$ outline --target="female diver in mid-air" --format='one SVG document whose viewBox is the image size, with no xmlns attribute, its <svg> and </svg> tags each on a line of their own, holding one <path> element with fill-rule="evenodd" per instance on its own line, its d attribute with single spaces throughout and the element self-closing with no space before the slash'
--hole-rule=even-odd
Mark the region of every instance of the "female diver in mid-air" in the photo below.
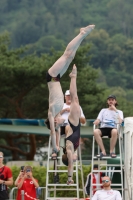
<svg viewBox="0 0 133 200">
<path fill-rule="evenodd" d="M 78 99 L 76 82 L 77 76 L 77 69 L 75 65 L 74 64 L 72 71 L 69 76 L 70 76 L 71 80 L 70 81 L 70 94 L 71 98 L 70 113 L 68 119 L 69 124 L 67 126 L 66 124 L 65 131 L 66 136 L 65 143 L 65 147 L 63 151 L 64 153 L 62 157 L 62 161 L 67 167 L 68 165 L 68 178 L 67 183 L 68 185 L 73 184 L 73 179 L 72 181 L 73 173 L 73 161 L 74 163 L 77 159 L 77 155 L 75 152 L 77 149 L 79 145 L 80 141 L 80 124 L 81 110 L 79 105 L 79 101 Z"/>
<path fill-rule="evenodd" d="M 50 129 L 51 131 L 50 136 L 51 134 L 52 148 L 53 148 L 52 153 L 52 159 L 56 159 L 58 150 L 59 150 L 59 147 L 56 142 L 56 135 L 55 130 L 58 130 L 59 126 L 64 123 L 64 119 L 62 119 L 60 115 L 60 111 L 62 110 L 64 103 L 64 97 L 60 83 L 60 79 L 64 73 L 65 73 L 69 66 L 72 61 L 73 60 L 77 50 L 84 38 L 94 29 L 95 25 L 90 25 L 86 27 L 80 29 L 80 33 L 69 43 L 64 53 L 53 65 L 48 71 L 47 74 L 47 80 L 49 92 L 49 101 L 48 118 L 45 122 Z"/>
</svg>

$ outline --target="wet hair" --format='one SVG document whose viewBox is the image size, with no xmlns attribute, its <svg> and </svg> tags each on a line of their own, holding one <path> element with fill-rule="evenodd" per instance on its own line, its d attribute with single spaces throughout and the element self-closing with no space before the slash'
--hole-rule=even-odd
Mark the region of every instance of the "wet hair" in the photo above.
<svg viewBox="0 0 133 200">
<path fill-rule="evenodd" d="M 50 123 L 48 117 L 45 121 L 45 125 L 46 125 L 49 130 L 50 128 Z"/>
<path fill-rule="evenodd" d="M 62 161 L 64 165 L 68 166 L 68 162 L 67 153 L 66 153 L 62 155 Z"/>
<path fill-rule="evenodd" d="M 68 160 L 67 156 L 66 147 L 59 146 L 62 147 L 64 155 L 63 153 L 62 157 L 62 161 L 64 165 L 68 166 Z"/>
<path fill-rule="evenodd" d="M 50 122 L 48 118 L 45 120 L 45 124 L 48 129 L 50 129 Z M 59 130 L 58 129 L 58 127 L 55 127 L 55 131 Z"/>
</svg>

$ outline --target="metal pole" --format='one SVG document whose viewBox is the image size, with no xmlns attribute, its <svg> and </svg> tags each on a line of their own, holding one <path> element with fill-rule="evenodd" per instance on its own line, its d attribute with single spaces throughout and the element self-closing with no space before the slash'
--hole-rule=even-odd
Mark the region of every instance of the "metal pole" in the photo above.
<svg viewBox="0 0 133 200">
<path fill-rule="evenodd" d="M 81 152 L 81 148 L 80 144 L 78 149 L 79 159 L 80 164 L 81 176 L 82 184 L 83 192 L 83 196 L 85 200 L 85 195 L 84 182 L 83 169 L 82 163 Z"/>
<path fill-rule="evenodd" d="M 48 154 L 47 162 L 47 166 L 46 179 L 46 188 L 45 192 L 46 190 L 45 195 L 45 200 L 47 200 L 47 199 L 49 196 L 50 195 L 48 183 L 49 183 L 49 171 L 50 165 L 49 167 L 50 163 L 50 151 L 51 147 L 50 149 L 51 145 L 51 135 L 49 138 Z"/>
<path fill-rule="evenodd" d="M 24 190 L 21 190 L 21 200 L 24 200 Z"/>
</svg>

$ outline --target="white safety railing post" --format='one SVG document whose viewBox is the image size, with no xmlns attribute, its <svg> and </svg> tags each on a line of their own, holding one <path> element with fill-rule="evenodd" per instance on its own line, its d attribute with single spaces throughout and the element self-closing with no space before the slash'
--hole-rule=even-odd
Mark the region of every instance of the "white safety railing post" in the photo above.
<svg viewBox="0 0 133 200">
<path fill-rule="evenodd" d="M 21 200 L 24 200 L 25 199 L 24 196 L 25 193 L 24 190 L 21 190 Z"/>
</svg>

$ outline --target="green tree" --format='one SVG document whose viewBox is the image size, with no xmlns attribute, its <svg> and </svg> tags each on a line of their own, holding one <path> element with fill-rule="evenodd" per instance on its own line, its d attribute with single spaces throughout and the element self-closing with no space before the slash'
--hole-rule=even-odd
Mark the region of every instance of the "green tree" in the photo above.
<svg viewBox="0 0 133 200">
<path fill-rule="evenodd" d="M 92 47 L 90 51 L 91 55 L 92 53 L 92 58 L 90 63 L 92 64 L 94 68 L 101 68 L 106 78 L 106 82 L 108 86 L 121 86 L 124 88 L 131 89 L 132 87 L 133 81 L 133 77 L 132 72 L 133 74 L 132 62 L 133 62 L 132 58 L 131 53 L 133 49 L 133 40 L 127 38 L 121 34 L 117 34 L 111 37 L 109 35 L 105 30 L 101 30 L 99 31 L 94 31 L 89 37 L 90 41 L 92 41 Z"/>
<path fill-rule="evenodd" d="M 0 117 L 11 118 L 47 118 L 48 102 L 48 89 L 45 78 L 46 71 L 51 67 L 56 60 L 62 55 L 63 51 L 58 51 L 52 50 L 50 54 L 42 54 L 40 58 L 35 54 L 25 55 L 25 48 L 20 48 L 13 50 L 8 50 L 9 43 L 9 39 L 7 34 L 0 37 L 1 42 L 0 45 L 0 67 L 1 73 L 0 82 L 1 86 L 0 91 Z M 85 110 L 85 114 L 87 118 L 95 116 L 97 110 L 101 104 L 100 96 L 102 95 L 100 88 L 96 85 L 96 79 L 98 75 L 95 69 L 94 69 L 88 65 L 90 59 L 89 52 L 90 48 L 88 44 L 80 48 L 68 71 L 61 80 L 61 84 L 64 91 L 69 88 L 70 80 L 68 75 L 70 72 L 74 63 L 76 63 L 78 70 L 78 91 L 79 99 L 81 104 Z M 36 151 L 36 141 L 37 137 L 33 134 L 26 136 L 22 134 L 13 134 L 12 133 L 5 135 L 7 136 L 6 140 L 8 145 L 1 144 L 0 147 L 7 149 L 12 151 L 13 158 L 14 160 L 19 159 L 20 154 L 27 157 L 25 159 L 32 160 Z M 21 144 L 31 146 L 28 152 L 22 150 Z M 97 106 L 94 106 L 96 102 L 97 102 Z"/>
<path fill-rule="evenodd" d="M 23 48 L 8 51 L 9 39 L 7 34 L 0 37 L 0 72 L 1 70 L 0 82 L 1 86 L 0 91 L 0 105 L 1 109 L 0 114 L 1 117 L 10 118 L 27 118 L 25 111 L 26 109 L 23 108 L 23 102 L 25 98 L 32 90 L 38 86 L 43 83 L 45 74 L 45 67 L 41 67 L 42 63 L 41 64 L 41 59 L 34 55 L 29 55 L 21 58 L 21 56 L 25 49 Z M 34 134 L 28 135 L 30 136 L 25 136 L 22 134 L 15 134 L 9 133 L 6 138 L 8 145 L 1 144 L 0 147 L 11 150 L 13 156 L 13 160 L 19 159 L 20 154 L 24 156 L 29 160 L 32 160 L 36 151 L 36 139 Z M 23 150 L 19 148 L 20 144 L 29 145 L 30 147 L 29 152 Z M 34 105 L 30 105 L 29 103 L 28 108 L 36 106 Z M 21 142 L 20 139 L 23 137 L 24 138 Z M 19 142 L 15 141 L 19 139 Z M 28 137 L 28 143 L 26 138 L 27 138 Z M 29 100 L 32 102 L 32 99 Z"/>
</svg>

